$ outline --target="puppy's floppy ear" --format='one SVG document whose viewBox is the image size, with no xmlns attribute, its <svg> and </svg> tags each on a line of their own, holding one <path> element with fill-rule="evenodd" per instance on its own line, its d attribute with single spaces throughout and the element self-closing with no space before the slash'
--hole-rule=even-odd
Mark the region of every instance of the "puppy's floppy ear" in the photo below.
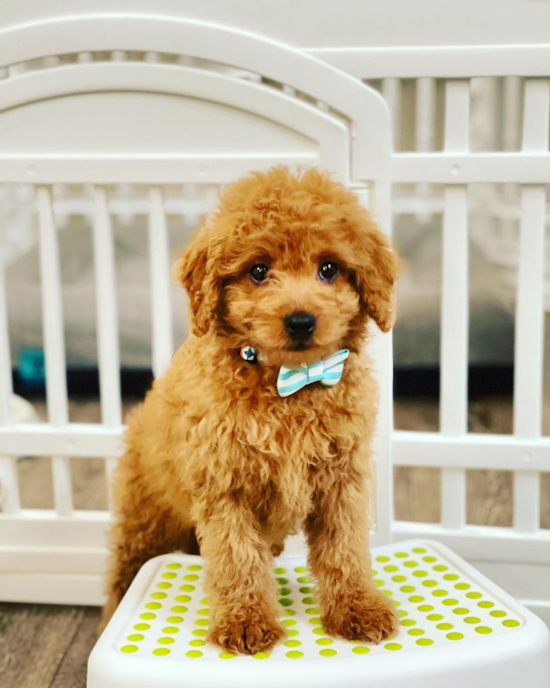
<svg viewBox="0 0 550 688">
<path fill-rule="evenodd" d="M 216 259 L 211 248 L 212 238 L 204 226 L 191 245 L 184 252 L 173 268 L 172 275 L 173 280 L 182 284 L 189 295 L 192 333 L 197 336 L 201 336 L 207 333 L 214 318 L 221 294 L 221 283 L 215 271 Z"/>
<path fill-rule="evenodd" d="M 357 261 L 353 268 L 356 283 L 356 287 L 367 315 L 374 320 L 382 332 L 387 332 L 392 328 L 395 321 L 395 286 L 398 270 L 398 259 L 387 236 L 378 229 L 367 214 L 367 222 L 362 222 L 358 232 L 358 248 L 356 256 Z"/>
</svg>

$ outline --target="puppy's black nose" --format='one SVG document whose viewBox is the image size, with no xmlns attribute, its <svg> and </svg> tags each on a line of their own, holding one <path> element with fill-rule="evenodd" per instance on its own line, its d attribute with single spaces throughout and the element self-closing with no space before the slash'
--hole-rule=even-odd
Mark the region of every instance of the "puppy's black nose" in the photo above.
<svg viewBox="0 0 550 688">
<path fill-rule="evenodd" d="M 292 338 L 296 340 L 305 340 L 309 338 L 315 330 L 316 324 L 316 319 L 313 314 L 301 311 L 295 311 L 285 316 L 283 321 L 286 330 L 290 336 Z"/>
</svg>

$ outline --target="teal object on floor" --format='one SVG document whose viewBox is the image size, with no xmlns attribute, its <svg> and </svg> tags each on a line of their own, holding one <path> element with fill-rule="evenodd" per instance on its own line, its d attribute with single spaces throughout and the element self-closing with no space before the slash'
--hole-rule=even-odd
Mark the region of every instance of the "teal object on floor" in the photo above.
<svg viewBox="0 0 550 688">
<path fill-rule="evenodd" d="M 45 385 L 45 361 L 44 350 L 41 348 L 21 348 L 19 356 L 19 367 L 18 371 L 20 380 L 25 387 L 36 388 L 43 388 Z"/>
</svg>

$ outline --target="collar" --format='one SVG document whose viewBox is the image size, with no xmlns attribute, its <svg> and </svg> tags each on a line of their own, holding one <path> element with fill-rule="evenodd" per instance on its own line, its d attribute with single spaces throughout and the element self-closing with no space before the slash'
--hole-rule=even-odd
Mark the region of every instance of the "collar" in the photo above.
<svg viewBox="0 0 550 688">
<path fill-rule="evenodd" d="M 334 387 L 340 380 L 343 373 L 344 363 L 350 353 L 348 349 L 342 349 L 311 364 L 304 364 L 294 367 L 284 365 L 280 368 L 277 381 L 277 390 L 280 397 L 286 397 L 291 395 L 307 385 L 317 382 L 326 387 Z M 253 364 L 263 359 L 253 346 L 246 345 L 241 348 L 240 353 L 243 360 Z"/>
</svg>

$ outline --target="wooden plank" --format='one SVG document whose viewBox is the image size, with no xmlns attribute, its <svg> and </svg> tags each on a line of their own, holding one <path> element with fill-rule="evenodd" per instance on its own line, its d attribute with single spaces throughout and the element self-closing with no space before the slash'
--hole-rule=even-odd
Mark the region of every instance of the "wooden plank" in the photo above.
<svg viewBox="0 0 550 688">
<path fill-rule="evenodd" d="M 408 521 L 426 523 L 440 523 L 441 517 L 441 501 L 440 497 L 441 481 L 439 468 L 410 467 L 396 465 L 394 469 L 394 480 L 395 508 L 394 516 L 397 521 Z"/>
<path fill-rule="evenodd" d="M 401 466 L 395 468 L 395 520 L 432 524 L 440 524 L 440 471 L 436 468 L 425 468 Z M 511 525 L 513 511 L 512 488 L 512 477 L 509 472 L 499 471 L 478 471 L 467 476 L 468 497 L 467 508 L 467 516 L 468 524 L 486 526 L 507 527 Z"/>
<path fill-rule="evenodd" d="M 71 643 L 64 655 L 58 667 L 51 688 L 85 688 L 86 684 L 88 659 L 97 639 L 97 629 L 101 613 L 99 608 L 85 608 L 81 610 L 82 618 Z"/>
<path fill-rule="evenodd" d="M 84 611 L 79 608 L 62 608 L 51 605 L 32 606 L 28 605 L 0 604 L 0 614 L 2 633 L 2 652 L 0 652 L 0 674 L 3 686 L 16 688 L 45 688 L 55 685 L 54 679 L 62 659 L 72 645 L 84 617 Z"/>
<path fill-rule="evenodd" d="M 512 526 L 513 512 L 513 474 L 507 471 L 493 470 L 477 470 L 467 472 L 467 491 L 468 495 L 467 506 L 467 521 L 469 525 L 491 526 L 508 528 Z"/>
</svg>

